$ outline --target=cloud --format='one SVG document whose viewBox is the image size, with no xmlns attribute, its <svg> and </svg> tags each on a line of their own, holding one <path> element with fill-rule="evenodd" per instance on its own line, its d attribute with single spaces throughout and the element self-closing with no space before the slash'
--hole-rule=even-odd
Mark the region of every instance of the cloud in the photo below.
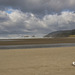
<svg viewBox="0 0 75 75">
<path fill-rule="evenodd" d="M 4 12 L 6 11 L 0 11 L 0 22 L 3 22 L 9 19 L 8 15 Z"/>
<path fill-rule="evenodd" d="M 40 35 L 44 34 L 43 35 L 51 32 L 59 30 L 63 30 L 68 29 L 66 30 L 73 29 L 75 28 L 75 14 L 72 10 L 72 12 L 66 11 L 62 12 L 59 16 L 56 12 L 56 14 L 52 14 L 46 15 L 41 18 L 37 17 L 35 14 L 31 13 L 26 13 L 19 10 L 12 10 L 14 9 L 10 10 L 13 12 L 9 13 L 5 12 L 7 11 L 0 11 L 0 34 L 24 34 L 28 35 L 26 34 L 34 35 L 32 34 L 36 35 L 40 34 Z"/>
<path fill-rule="evenodd" d="M 60 13 L 64 10 L 66 10 L 75 11 L 75 0 L 0 0 L 0 7 L 2 10 L 7 8 L 11 8 L 18 9 L 24 12 L 30 12 L 36 14 L 40 14 L 43 15 L 41 14 L 52 13 Z"/>
<path fill-rule="evenodd" d="M 32 35 L 34 34 L 38 35 L 39 34 L 45 34 L 49 33 L 53 31 L 68 29 L 74 29 L 75 27 L 75 0 L 0 0 L 0 34 L 28 34 Z"/>
</svg>

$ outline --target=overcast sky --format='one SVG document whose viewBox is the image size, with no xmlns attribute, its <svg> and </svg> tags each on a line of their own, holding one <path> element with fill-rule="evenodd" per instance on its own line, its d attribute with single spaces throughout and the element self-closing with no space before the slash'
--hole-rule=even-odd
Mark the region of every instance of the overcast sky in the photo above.
<svg viewBox="0 0 75 75">
<path fill-rule="evenodd" d="M 75 29 L 75 0 L 0 0 L 0 34 L 22 34 L 29 35 L 27 34 L 34 35 L 32 34 L 36 35 L 40 34 L 41 35 L 47 34 L 51 32 L 59 30 L 63 30 L 67 29 L 67 30 L 71 29 Z"/>
</svg>

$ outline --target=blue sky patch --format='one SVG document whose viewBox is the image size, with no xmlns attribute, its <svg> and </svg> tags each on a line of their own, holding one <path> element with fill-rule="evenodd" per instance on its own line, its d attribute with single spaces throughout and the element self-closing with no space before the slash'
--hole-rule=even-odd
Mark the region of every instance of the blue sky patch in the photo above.
<svg viewBox="0 0 75 75">
<path fill-rule="evenodd" d="M 11 10 L 7 10 L 6 13 L 11 14 L 13 12 Z"/>
</svg>

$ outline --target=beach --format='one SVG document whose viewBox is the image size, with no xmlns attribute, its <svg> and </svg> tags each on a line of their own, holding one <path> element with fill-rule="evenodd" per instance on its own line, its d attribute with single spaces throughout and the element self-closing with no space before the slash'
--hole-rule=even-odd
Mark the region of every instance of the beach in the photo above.
<svg viewBox="0 0 75 75">
<path fill-rule="evenodd" d="M 59 47 L 55 48 L 40 48 L 24 49 L 3 49 L 5 50 L 1 49 L 3 50 L 0 49 L 0 75 L 74 75 L 75 73 L 75 66 L 72 65 L 72 62 L 75 61 L 75 47 Z"/>
<path fill-rule="evenodd" d="M 0 75 L 75 75 L 75 0 L 0 0 Z"/>
<path fill-rule="evenodd" d="M 75 43 L 75 38 L 31 38 L 29 39 L 0 39 L 0 46 L 4 45 L 2 46 L 7 45 L 28 45 L 41 44 L 51 44 L 64 43 Z"/>
</svg>

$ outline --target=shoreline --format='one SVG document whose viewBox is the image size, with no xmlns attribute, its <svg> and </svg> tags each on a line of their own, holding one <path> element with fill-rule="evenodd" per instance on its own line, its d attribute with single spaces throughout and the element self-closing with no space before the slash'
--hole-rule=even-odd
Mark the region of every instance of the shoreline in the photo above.
<svg viewBox="0 0 75 75">
<path fill-rule="evenodd" d="M 8 45 L 2 46 L 4 45 L 0 46 L 0 49 L 28 49 L 32 48 L 30 49 L 39 48 L 50 48 L 63 47 L 74 47 L 75 45 L 75 43 L 60 43 L 56 44 L 39 44 L 27 45 Z"/>
<path fill-rule="evenodd" d="M 37 44 L 35 45 L 39 44 L 37 45 L 42 44 L 54 44 L 67 43 L 75 43 L 75 38 L 39 38 L 35 39 L 0 39 L 0 46 L 5 45 L 32 45 Z"/>
<path fill-rule="evenodd" d="M 34 48 L 45 48 L 58 47 L 68 47 L 75 46 L 75 38 L 35 38 L 31 39 L 0 39 L 0 49 L 21 49 Z"/>
</svg>

